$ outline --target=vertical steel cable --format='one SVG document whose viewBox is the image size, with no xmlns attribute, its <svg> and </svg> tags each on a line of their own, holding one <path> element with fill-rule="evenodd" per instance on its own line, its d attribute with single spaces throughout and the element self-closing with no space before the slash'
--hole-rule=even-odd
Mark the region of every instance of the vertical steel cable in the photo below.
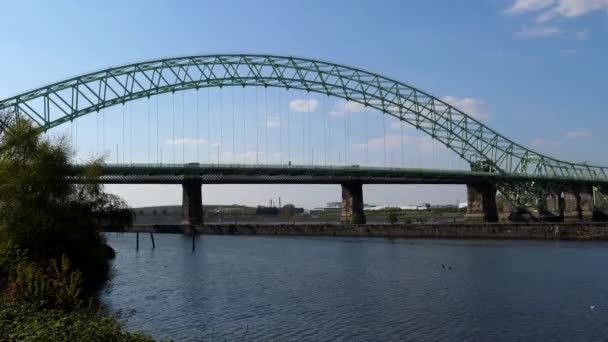
<svg viewBox="0 0 608 342">
<path fill-rule="evenodd" d="M 246 104 L 245 106 L 246 98 L 246 89 L 247 88 L 243 87 L 242 96 L 242 103 L 241 110 L 243 118 L 243 163 L 246 164 L 247 162 L 247 148 L 246 129 L 246 110 L 245 112 Z"/>
<path fill-rule="evenodd" d="M 148 97 L 147 100 L 147 128 L 146 132 L 147 138 L 147 157 L 146 164 L 149 163 L 150 163 L 150 97 Z"/>
<path fill-rule="evenodd" d="M 259 124 L 258 113 L 259 109 L 258 104 L 258 89 L 256 86 L 255 91 L 255 118 L 256 138 L 256 165 L 259 165 Z"/>
<path fill-rule="evenodd" d="M 121 162 L 124 163 L 125 163 L 125 134 L 126 136 L 125 127 L 125 105 L 123 102 L 122 107 L 122 130 L 121 134 L 122 138 L 122 158 Z"/>
<path fill-rule="evenodd" d="M 268 135 L 268 117 L 267 96 L 267 87 L 265 87 L 264 90 L 264 103 L 265 119 L 264 130 L 265 138 L 264 136 L 265 153 L 265 157 L 266 165 L 269 165 L 269 156 Z"/>
<path fill-rule="evenodd" d="M 384 167 L 387 167 L 386 142 L 386 129 L 385 118 L 386 114 L 384 112 L 382 115 L 383 134 L 383 139 L 384 157 Z"/>
<path fill-rule="evenodd" d="M 303 107 L 304 113 L 302 116 L 302 165 L 306 165 L 305 141 L 306 131 L 306 118 L 308 115 L 308 102 L 305 98 L 303 101 L 304 109 Z"/>
<path fill-rule="evenodd" d="M 364 109 L 364 116 L 365 144 L 365 165 L 369 167 L 369 161 L 368 157 L 369 151 L 369 144 L 368 125 L 368 109 L 367 104 Z"/>
<path fill-rule="evenodd" d="M 172 163 L 175 163 L 175 115 L 175 98 L 174 91 L 171 96 L 172 100 L 172 148 Z"/>
<path fill-rule="evenodd" d="M 210 95 L 211 89 L 209 86 L 207 89 L 207 137 L 208 153 L 207 160 L 208 158 L 208 163 L 210 164 L 212 163 L 211 158 L 211 114 L 210 99 Z"/>
<path fill-rule="evenodd" d="M 133 161 L 133 107 L 131 103 L 129 106 L 129 121 L 130 135 L 129 139 L 130 155 L 130 162 L 132 165 Z"/>
<path fill-rule="evenodd" d="M 236 152 L 235 133 L 235 104 L 234 93 L 235 89 L 233 86 L 231 90 L 232 114 L 232 163 L 236 165 Z"/>
<path fill-rule="evenodd" d="M 159 153 L 160 155 L 159 130 L 159 96 L 157 96 L 156 99 L 156 154 L 157 164 L 161 163 L 160 162 Z"/>
<path fill-rule="evenodd" d="M 185 94 L 182 90 L 182 164 L 186 163 L 185 162 Z"/>
<path fill-rule="evenodd" d="M 400 118 L 400 137 L 401 155 L 401 167 L 404 167 L 404 143 L 403 128 L 404 120 L 403 122 Z"/>
<path fill-rule="evenodd" d="M 329 96 L 326 96 L 326 99 L 324 103 L 324 107 L 321 111 L 322 118 L 323 122 L 323 149 L 324 161 L 324 165 L 327 166 L 327 120 L 328 100 Z"/>
<path fill-rule="evenodd" d="M 200 111 L 199 98 L 200 92 L 199 94 L 199 89 L 197 86 L 196 91 L 196 143 L 197 153 L 196 162 L 199 163 L 200 161 L 200 142 L 201 144 L 200 137 Z"/>
<path fill-rule="evenodd" d="M 224 163 L 223 162 L 223 96 L 222 87 L 220 87 L 218 91 L 220 99 L 219 110 L 220 136 L 220 140 L 218 148 L 218 164 Z"/>
<path fill-rule="evenodd" d="M 348 121 L 347 106 L 347 102 L 345 99 L 343 102 L 343 109 L 344 129 L 344 165 L 348 165 L 347 146 L 347 142 L 348 138 L 347 133 L 348 135 Z"/>
<path fill-rule="evenodd" d="M 291 160 L 290 153 L 291 147 L 290 149 L 291 133 L 291 126 L 290 122 L 291 112 L 291 107 L 290 103 L 288 103 L 287 122 L 287 157 L 288 165 Z"/>
</svg>

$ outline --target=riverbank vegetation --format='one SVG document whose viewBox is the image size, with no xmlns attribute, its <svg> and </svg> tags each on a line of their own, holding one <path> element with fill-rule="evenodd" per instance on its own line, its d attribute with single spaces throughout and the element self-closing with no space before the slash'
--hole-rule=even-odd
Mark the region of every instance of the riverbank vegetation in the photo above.
<svg viewBox="0 0 608 342">
<path fill-rule="evenodd" d="M 66 140 L 45 138 L 29 122 L 6 113 L 0 113 L 0 119 L 5 129 L 0 136 L 0 341 L 146 341 L 151 339 L 142 335 L 124 332 L 116 320 L 104 316 L 95 299 L 98 292 L 108 280 L 113 251 L 105 242 L 101 229 L 102 224 L 125 225 L 132 221 L 131 212 L 123 200 L 105 192 L 99 181 L 101 159 L 91 161 L 83 184 L 73 184 L 65 180 L 71 176 L 70 163 L 72 152 Z"/>
</svg>

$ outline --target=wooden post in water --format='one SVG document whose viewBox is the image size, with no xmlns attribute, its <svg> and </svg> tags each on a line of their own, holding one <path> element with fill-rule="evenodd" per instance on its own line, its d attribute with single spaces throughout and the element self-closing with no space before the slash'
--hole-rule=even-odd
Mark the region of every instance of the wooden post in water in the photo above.
<svg viewBox="0 0 608 342">
<path fill-rule="evenodd" d="M 154 237 L 152 232 L 150 232 L 150 236 L 152 244 L 152 247 L 154 250 L 155 246 L 155 242 Z"/>
<path fill-rule="evenodd" d="M 194 231 L 192 233 L 192 252 L 196 251 L 195 250 L 196 245 L 195 240 L 195 235 L 196 235 Z"/>
<path fill-rule="evenodd" d="M 138 251 L 139 247 L 139 232 L 136 232 L 136 251 Z"/>
</svg>

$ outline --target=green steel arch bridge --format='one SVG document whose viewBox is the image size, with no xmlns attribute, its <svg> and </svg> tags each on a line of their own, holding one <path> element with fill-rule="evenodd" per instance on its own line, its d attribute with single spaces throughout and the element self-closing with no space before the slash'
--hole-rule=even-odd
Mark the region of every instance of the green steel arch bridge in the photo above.
<svg viewBox="0 0 608 342">
<path fill-rule="evenodd" d="M 106 108 L 143 98 L 181 91 L 214 87 L 273 87 L 317 93 L 358 103 L 395 118 L 418 129 L 469 163 L 471 171 L 388 168 L 267 165 L 263 166 L 198 164 L 174 165 L 104 165 L 102 181 L 110 183 L 174 183 L 193 184 L 230 182 L 235 183 L 343 183 L 343 203 L 357 208 L 357 199 L 362 183 L 459 183 L 469 185 L 469 211 L 485 219 L 494 220 L 495 203 L 493 197 L 498 189 L 515 207 L 533 207 L 555 211 L 558 196 L 565 198 L 566 205 L 577 207 L 579 219 L 587 214 L 588 196 L 593 187 L 608 186 L 608 168 L 564 161 L 538 153 L 515 142 L 455 107 L 420 89 L 374 73 L 347 66 L 310 59 L 282 56 L 242 54 L 192 56 L 156 60 L 114 67 L 75 77 L 23 93 L 0 101 L 0 110 L 11 111 L 32 121 L 42 132 Z M 76 183 L 80 180 L 82 166 L 75 165 L 70 179 Z M 194 189 L 185 186 L 184 201 Z"/>
</svg>

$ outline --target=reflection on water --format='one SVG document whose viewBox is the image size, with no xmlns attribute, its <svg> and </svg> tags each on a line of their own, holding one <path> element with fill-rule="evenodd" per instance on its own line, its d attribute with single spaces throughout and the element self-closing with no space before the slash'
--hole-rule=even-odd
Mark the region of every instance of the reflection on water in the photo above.
<svg viewBox="0 0 608 342">
<path fill-rule="evenodd" d="M 196 251 L 192 252 L 190 238 L 179 235 L 155 235 L 156 249 L 152 250 L 148 236 L 140 235 L 140 250 L 135 252 L 135 234 L 108 234 L 108 242 L 117 250 L 113 284 L 104 295 L 104 301 L 110 310 L 123 313 L 128 319 L 126 327 L 147 332 L 158 338 L 172 338 L 178 341 L 223 340 L 239 340 L 244 334 L 247 341 L 356 341 L 397 340 L 402 341 L 473 340 L 477 341 L 550 340 L 578 341 L 603 340 L 608 336 L 608 274 L 604 267 L 608 258 L 608 244 L 589 242 L 389 240 L 368 238 L 301 238 L 238 236 L 202 236 L 197 239 Z"/>
</svg>

